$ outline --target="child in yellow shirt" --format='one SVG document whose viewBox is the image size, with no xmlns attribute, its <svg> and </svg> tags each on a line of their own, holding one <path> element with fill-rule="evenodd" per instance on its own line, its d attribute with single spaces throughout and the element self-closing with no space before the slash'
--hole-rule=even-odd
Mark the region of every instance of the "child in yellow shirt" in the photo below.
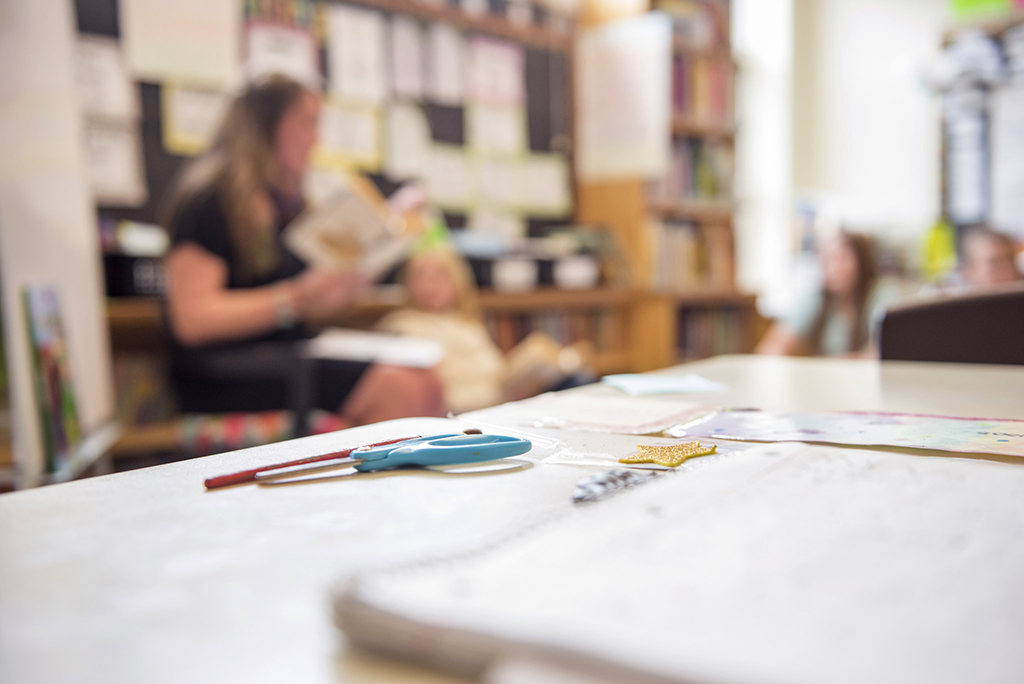
<svg viewBox="0 0 1024 684">
<path fill-rule="evenodd" d="M 449 409 L 457 413 L 473 410 L 524 397 L 557 386 L 569 376 L 579 373 L 583 364 L 582 351 L 571 347 L 564 349 L 556 342 L 542 333 L 533 333 L 510 352 L 507 358 L 495 344 L 482 321 L 475 282 L 469 266 L 459 254 L 447 248 L 437 248 L 421 252 L 410 259 L 402 273 L 409 306 L 385 316 L 377 325 L 381 329 L 407 336 L 437 340 L 445 346 L 445 353 L 436 370 L 441 379 Z"/>
</svg>

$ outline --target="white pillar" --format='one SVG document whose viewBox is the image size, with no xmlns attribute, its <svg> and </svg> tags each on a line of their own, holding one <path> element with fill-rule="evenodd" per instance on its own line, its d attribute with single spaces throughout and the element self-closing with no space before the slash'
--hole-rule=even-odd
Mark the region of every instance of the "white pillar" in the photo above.
<svg viewBox="0 0 1024 684">
<path fill-rule="evenodd" d="M 737 91 L 736 197 L 740 203 L 736 218 L 737 277 L 740 288 L 760 294 L 759 306 L 765 314 L 776 314 L 787 294 L 790 265 L 793 257 L 792 213 L 792 150 L 793 0 L 734 0 L 732 12 L 732 34 L 733 50 L 740 69 Z"/>
<path fill-rule="evenodd" d="M 42 481 L 44 465 L 43 445 L 32 377 L 32 363 L 21 299 L 22 286 L 31 283 L 56 283 L 62 295 L 62 317 L 82 431 L 86 436 L 112 419 L 114 412 L 110 347 L 105 318 L 99 239 L 82 150 L 80 111 L 74 80 L 75 25 L 71 0 L 23 0 L 16 2 L 0 2 L 0 136 L 0 288 L 13 417 L 15 458 L 20 486 L 32 486 Z"/>
</svg>

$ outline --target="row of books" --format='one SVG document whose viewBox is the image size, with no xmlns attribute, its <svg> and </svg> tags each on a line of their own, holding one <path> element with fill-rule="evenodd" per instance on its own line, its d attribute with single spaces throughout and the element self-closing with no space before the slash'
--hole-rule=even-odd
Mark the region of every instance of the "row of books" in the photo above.
<svg viewBox="0 0 1024 684">
<path fill-rule="evenodd" d="M 621 349 L 624 345 L 624 322 L 622 314 L 617 311 L 596 310 L 570 313 L 553 312 L 518 314 L 488 314 L 485 318 L 485 324 L 499 348 L 506 353 L 531 333 L 536 331 L 543 332 L 564 346 L 584 340 L 590 340 L 598 351 Z"/>
<path fill-rule="evenodd" d="M 663 292 L 683 292 L 697 290 L 730 290 L 733 286 L 733 243 L 731 231 L 724 227 L 710 226 L 698 227 L 694 224 L 682 222 L 656 222 L 653 227 L 654 270 L 651 285 L 655 290 Z"/>
<path fill-rule="evenodd" d="M 675 114 L 695 123 L 726 126 L 731 124 L 733 119 L 733 77 L 731 64 L 727 61 L 709 56 L 677 53 L 673 58 L 672 81 L 673 110 Z"/>
<path fill-rule="evenodd" d="M 740 309 L 689 309 L 678 312 L 678 355 L 681 360 L 689 360 L 723 354 L 750 352 L 748 346 L 747 311 Z"/>
<path fill-rule="evenodd" d="M 669 15 L 673 24 L 673 32 L 677 43 L 689 49 L 711 49 L 728 43 L 729 12 L 728 3 L 723 0 L 659 0 L 655 8 Z"/>
<path fill-rule="evenodd" d="M 674 139 L 670 165 L 666 175 L 651 182 L 648 191 L 651 201 L 670 202 L 685 200 L 705 200 L 728 201 L 732 194 L 732 183 L 734 163 L 734 155 L 729 145 L 697 138 L 686 137 Z"/>
</svg>

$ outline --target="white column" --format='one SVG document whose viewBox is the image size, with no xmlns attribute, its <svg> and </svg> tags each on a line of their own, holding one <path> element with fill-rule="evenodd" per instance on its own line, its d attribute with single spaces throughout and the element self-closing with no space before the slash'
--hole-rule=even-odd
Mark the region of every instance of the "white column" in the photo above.
<svg viewBox="0 0 1024 684">
<path fill-rule="evenodd" d="M 0 270 L 5 353 L 7 357 L 14 424 L 15 460 L 19 470 L 19 486 L 32 486 L 42 481 L 44 465 L 43 446 L 32 378 L 32 363 L 21 299 L 22 286 L 29 283 L 54 283 L 61 289 L 63 321 L 80 420 L 86 436 L 112 418 L 114 411 L 110 349 L 105 317 L 99 241 L 82 152 L 80 112 L 74 82 L 74 19 L 71 0 L 22 0 L 0 3 L 0 147 Z"/>
<path fill-rule="evenodd" d="M 792 150 L 793 0 L 734 0 L 732 12 L 732 38 L 734 54 L 739 64 L 740 74 L 737 86 L 737 121 L 739 128 L 736 153 L 736 194 L 739 204 L 736 220 L 737 277 L 740 288 L 760 294 L 759 306 L 765 314 L 776 314 L 789 286 L 787 277 L 793 255 L 792 218 Z"/>
</svg>

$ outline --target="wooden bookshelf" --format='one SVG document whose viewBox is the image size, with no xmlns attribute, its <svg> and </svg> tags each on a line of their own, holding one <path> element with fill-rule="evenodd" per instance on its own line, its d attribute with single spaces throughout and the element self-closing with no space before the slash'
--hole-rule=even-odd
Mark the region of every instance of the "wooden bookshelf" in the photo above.
<svg viewBox="0 0 1024 684">
<path fill-rule="evenodd" d="M 691 116 L 676 114 L 672 120 L 672 130 L 674 135 L 679 136 L 701 137 L 721 141 L 731 142 L 735 138 L 736 130 L 735 125 L 704 122 Z"/>
<path fill-rule="evenodd" d="M 647 206 L 649 212 L 656 217 L 679 219 L 701 223 L 727 223 L 732 221 L 734 209 L 732 204 L 724 201 L 683 199 L 676 201 L 650 201 Z"/>
<path fill-rule="evenodd" d="M 543 288 L 526 292 L 514 293 L 481 292 L 480 303 L 484 315 L 571 315 L 587 311 L 595 315 L 618 315 L 622 331 L 622 342 L 613 348 L 597 349 L 594 359 L 595 372 L 602 374 L 660 367 L 671 361 L 667 348 L 652 359 L 650 342 L 637 342 L 634 333 L 642 321 L 636 317 L 649 295 L 640 291 L 617 288 L 604 288 L 578 291 Z M 107 318 L 115 354 L 132 353 L 160 354 L 163 345 L 161 301 L 150 297 L 128 297 L 107 299 Z M 318 323 L 370 328 L 382 316 L 402 306 L 401 293 L 394 288 L 379 288 L 371 291 L 348 312 L 330 320 L 323 320 Z"/>
<path fill-rule="evenodd" d="M 670 338 L 645 333 L 652 318 L 642 313 L 651 296 L 634 290 L 610 288 L 576 291 L 543 288 L 534 291 L 515 293 L 481 292 L 481 306 L 485 316 L 577 315 L 614 316 L 622 332 L 616 335 L 617 344 L 607 348 L 597 347 L 591 359 L 593 369 L 598 375 L 646 370 L 662 367 L 673 361 L 672 345 L 663 343 Z M 163 326 L 160 300 L 148 296 L 107 299 L 107 317 L 115 356 L 145 354 L 159 360 L 164 351 Z M 179 422 L 171 418 L 147 425 L 127 426 L 124 433 L 110 450 L 114 459 L 172 452 L 180 445 Z M 373 289 L 346 314 L 322 323 L 369 328 L 384 315 L 402 306 L 401 291 L 394 287 Z M 670 334 L 671 324 L 666 319 L 661 328 L 665 335 Z M 0 488 L 3 481 L 3 467 L 0 463 Z"/>
<path fill-rule="evenodd" d="M 753 307 L 756 303 L 756 295 L 748 294 L 733 290 L 712 290 L 699 290 L 665 293 L 675 304 L 694 308 L 724 306 L 732 306 Z"/>
<path fill-rule="evenodd" d="M 732 163 L 723 166 L 728 174 L 715 197 L 696 192 L 671 194 L 641 178 L 578 184 L 578 218 L 580 222 L 607 226 L 617 237 L 633 270 L 636 289 L 648 293 L 633 303 L 631 313 L 635 332 L 629 347 L 634 350 L 633 367 L 638 370 L 648 370 L 713 353 L 719 347 L 731 352 L 751 352 L 757 330 L 756 297 L 735 289 L 734 221 L 735 203 L 732 194 Z M 710 64 L 727 83 L 726 110 L 709 117 L 707 107 L 694 107 L 695 99 L 673 95 L 671 125 L 674 155 L 678 145 L 693 145 L 692 150 L 720 152 L 731 162 L 737 130 L 733 108 L 735 80 L 738 68 L 731 51 L 728 29 L 728 4 L 712 0 L 701 0 L 724 12 L 719 39 L 715 44 L 697 47 L 675 37 L 673 44 L 673 88 L 684 82 L 693 87 L 698 81 L 686 81 L 689 75 L 676 76 L 675 68 L 695 68 L 698 63 Z M 665 267 L 664 234 L 657 226 L 667 223 L 678 225 L 694 236 L 699 246 L 691 257 L 705 269 L 697 281 L 683 289 L 663 284 L 655 269 Z M 713 344 L 690 345 L 686 337 L 702 331 L 702 325 L 714 327 Z M 715 320 L 705 325 L 692 322 L 703 316 Z M 679 112 L 676 105 L 689 102 L 693 109 Z M 708 256 L 709 249 L 718 250 L 714 259 Z M 690 353 L 697 347 L 705 350 L 699 354 Z M 732 338 L 720 345 L 722 335 Z"/>
<path fill-rule="evenodd" d="M 555 309 L 560 310 L 568 310 L 584 308 L 619 307 L 631 304 L 635 295 L 631 290 L 609 288 L 577 291 L 543 288 L 520 293 L 482 292 L 480 296 L 481 307 L 487 312 Z"/>
<path fill-rule="evenodd" d="M 150 297 L 107 298 L 107 320 L 109 328 L 112 348 L 118 353 L 135 352 L 148 352 L 159 348 L 163 344 L 161 303 L 159 299 Z"/>
<path fill-rule="evenodd" d="M 730 50 L 726 47 L 717 46 L 705 47 L 695 47 L 677 37 L 673 39 L 673 53 L 680 55 L 705 58 L 716 60 L 735 66 L 735 60 Z"/>
</svg>

